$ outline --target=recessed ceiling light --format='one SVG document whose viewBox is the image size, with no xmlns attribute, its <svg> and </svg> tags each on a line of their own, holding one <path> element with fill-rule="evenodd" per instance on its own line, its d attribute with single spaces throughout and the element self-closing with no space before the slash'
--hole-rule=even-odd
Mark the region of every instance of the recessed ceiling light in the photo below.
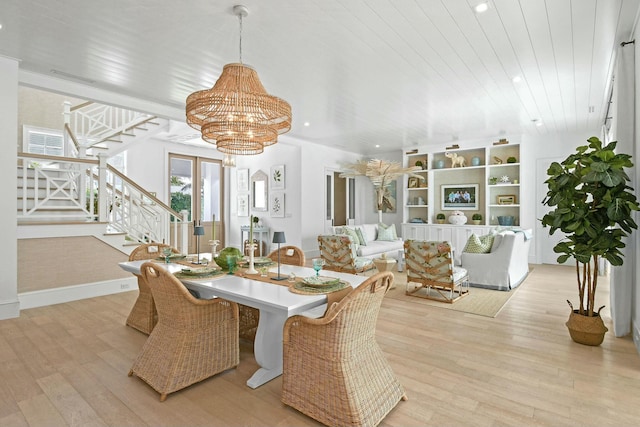
<svg viewBox="0 0 640 427">
<path fill-rule="evenodd" d="M 522 81 L 522 80 L 521 76 L 517 75 L 518 76 L 513 77 L 512 81 L 515 83 L 518 83 Z"/>
<path fill-rule="evenodd" d="M 1 23 L 0 24 L 0 29 L 4 28 L 3 27 Z"/>
<path fill-rule="evenodd" d="M 378 144 L 376 144 L 375 147 L 378 148 L 381 146 Z"/>
<path fill-rule="evenodd" d="M 485 12 L 489 9 L 489 5 L 487 2 L 483 2 L 478 4 L 474 7 L 474 11 L 477 13 L 481 13 Z"/>
<path fill-rule="evenodd" d="M 306 127 L 310 126 L 310 123 L 308 122 L 304 122 L 304 126 Z"/>
</svg>

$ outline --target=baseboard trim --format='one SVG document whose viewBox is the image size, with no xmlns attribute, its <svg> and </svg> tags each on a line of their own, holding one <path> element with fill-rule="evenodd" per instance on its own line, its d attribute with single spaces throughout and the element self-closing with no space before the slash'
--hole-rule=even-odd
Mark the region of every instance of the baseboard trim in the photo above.
<svg viewBox="0 0 640 427">
<path fill-rule="evenodd" d="M 632 324 L 633 334 L 633 341 L 637 351 L 639 355 L 640 353 L 640 326 L 638 325 Z"/>
<path fill-rule="evenodd" d="M 111 294 L 126 292 L 137 289 L 137 282 L 136 278 L 132 276 L 131 278 L 125 278 L 84 284 L 43 290 L 20 293 L 18 294 L 19 308 L 21 310 L 51 305 Z"/>
<path fill-rule="evenodd" d="M 0 320 L 10 319 L 19 317 L 20 305 L 19 299 L 15 299 L 13 300 L 9 300 L 0 302 Z"/>
</svg>

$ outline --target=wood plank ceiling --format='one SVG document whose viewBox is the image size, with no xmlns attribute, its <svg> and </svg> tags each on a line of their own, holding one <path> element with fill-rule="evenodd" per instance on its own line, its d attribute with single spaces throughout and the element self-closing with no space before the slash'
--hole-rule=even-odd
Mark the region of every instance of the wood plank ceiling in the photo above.
<svg viewBox="0 0 640 427">
<path fill-rule="evenodd" d="M 488 11 L 478 14 L 473 9 L 479 0 L 245 0 L 250 12 L 243 25 L 243 60 L 256 68 L 268 92 L 291 102 L 294 116 L 292 137 L 364 154 L 458 140 L 570 131 L 599 130 L 606 112 L 615 53 L 621 41 L 628 41 L 638 16 L 639 0 L 491 0 Z M 112 0 L 98 3 L 81 0 L 3 0 L 0 10 L 0 54 L 19 59 L 21 69 L 78 80 L 99 87 L 183 109 L 188 93 L 212 86 L 226 63 L 238 61 L 238 20 L 230 11 L 240 0 L 195 0 L 183 3 L 172 0 Z"/>
</svg>

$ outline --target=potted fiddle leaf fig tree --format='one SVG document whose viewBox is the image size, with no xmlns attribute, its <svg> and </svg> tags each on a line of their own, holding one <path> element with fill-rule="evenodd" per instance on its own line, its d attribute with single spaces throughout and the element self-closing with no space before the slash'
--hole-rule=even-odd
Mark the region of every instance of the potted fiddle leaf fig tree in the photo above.
<svg viewBox="0 0 640 427">
<path fill-rule="evenodd" d="M 616 141 L 605 145 L 596 137 L 590 137 L 587 145 L 579 147 L 561 163 L 553 162 L 547 170 L 547 181 L 548 191 L 542 203 L 555 209 L 542 216 L 542 226 L 550 228 L 549 235 L 559 230 L 567 236 L 554 247 L 554 252 L 560 254 L 557 259 L 561 264 L 573 257 L 575 261 L 579 301 L 579 307 L 575 308 L 570 301 L 571 313 L 566 324 L 574 341 L 586 345 L 601 345 L 607 329 L 600 316 L 601 307 L 596 310 L 595 298 L 598 283 L 600 259 L 605 259 L 614 266 L 623 265 L 623 256 L 620 249 L 625 247 L 624 238 L 637 228 L 631 212 L 640 209 L 632 188 L 627 185 L 629 178 L 624 170 L 633 166 L 630 155 L 615 153 Z"/>
</svg>

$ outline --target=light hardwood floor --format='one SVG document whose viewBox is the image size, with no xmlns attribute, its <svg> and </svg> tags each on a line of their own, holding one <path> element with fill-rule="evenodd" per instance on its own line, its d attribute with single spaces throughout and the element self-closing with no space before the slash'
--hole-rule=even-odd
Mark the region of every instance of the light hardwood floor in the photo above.
<svg viewBox="0 0 640 427">
<path fill-rule="evenodd" d="M 390 299 L 384 300 L 377 327 L 377 338 L 395 372 L 406 389 L 409 400 L 399 404 L 382 422 L 381 426 L 502 426 L 509 425 L 572 426 L 576 425 L 619 426 L 640 425 L 640 358 L 630 337 L 616 339 L 610 331 L 601 347 L 580 346 L 571 341 L 564 325 L 570 311 L 565 300 L 575 300 L 574 270 L 570 267 L 536 265 L 524 285 L 518 289 L 495 319 Z M 0 426 L 63 426 L 67 425 L 166 426 L 306 426 L 318 423 L 280 403 L 281 377 L 253 391 L 244 384 L 256 367 L 251 346 L 243 342 L 239 367 L 171 395 L 161 404 L 158 394 L 139 379 L 126 375 L 146 336 L 124 325 L 126 317 L 137 295 L 136 291 L 22 311 L 20 318 L 0 321 Z M 602 283 L 598 297 L 601 304 L 608 304 L 608 284 Z M 607 311 L 604 319 L 610 327 L 610 319 Z"/>
</svg>

